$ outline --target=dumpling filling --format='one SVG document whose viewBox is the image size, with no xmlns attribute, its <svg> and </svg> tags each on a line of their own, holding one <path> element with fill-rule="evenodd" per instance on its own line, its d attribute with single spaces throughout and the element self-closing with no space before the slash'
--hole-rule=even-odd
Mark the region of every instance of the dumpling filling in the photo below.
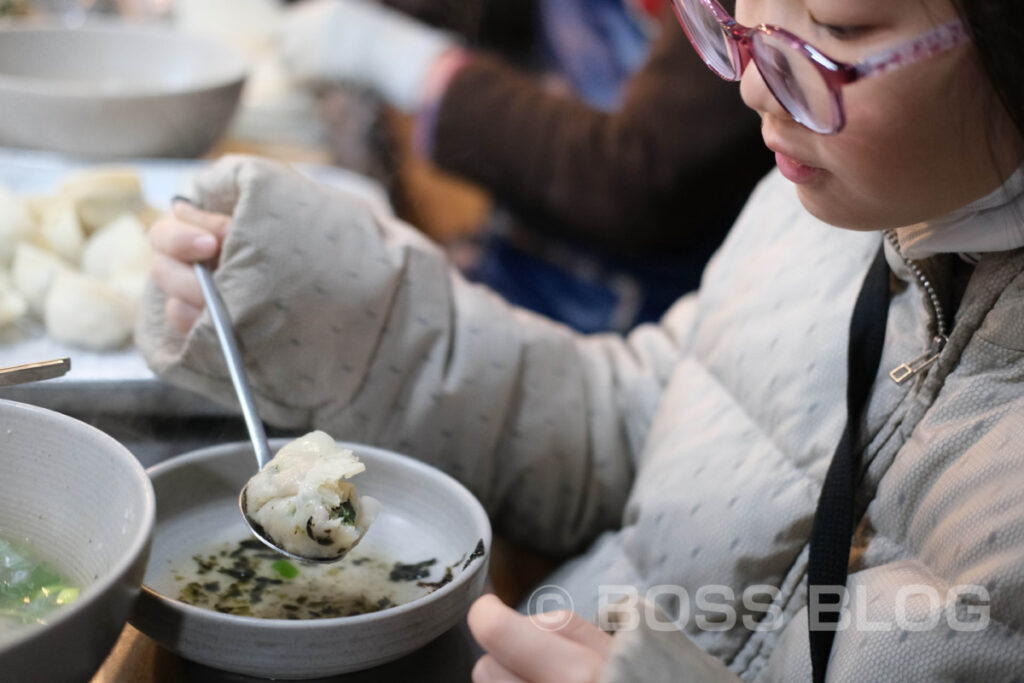
<svg viewBox="0 0 1024 683">
<path fill-rule="evenodd" d="M 340 448 L 331 436 L 321 431 L 314 431 L 286 444 L 261 471 L 249 480 L 246 491 L 245 510 L 251 521 L 262 528 L 263 535 L 288 552 L 305 557 L 320 559 L 340 559 L 358 542 L 377 516 L 380 506 L 378 501 L 370 497 L 357 495 L 353 484 L 344 481 L 364 471 L 365 467 L 351 450 Z"/>
</svg>

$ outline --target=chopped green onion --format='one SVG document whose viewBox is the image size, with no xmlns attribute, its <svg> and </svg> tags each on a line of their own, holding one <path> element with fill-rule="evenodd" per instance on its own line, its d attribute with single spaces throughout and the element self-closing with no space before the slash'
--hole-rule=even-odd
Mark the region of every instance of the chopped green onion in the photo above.
<svg viewBox="0 0 1024 683">
<path fill-rule="evenodd" d="M 330 519 L 341 519 L 343 524 L 350 525 L 354 525 L 356 518 L 356 512 L 351 502 L 346 500 L 345 502 L 331 509 L 329 515 Z"/>
<path fill-rule="evenodd" d="M 289 562 L 285 560 L 279 560 L 273 563 L 272 568 L 280 575 L 285 578 L 290 579 L 295 578 L 299 572 L 297 568 Z"/>
</svg>

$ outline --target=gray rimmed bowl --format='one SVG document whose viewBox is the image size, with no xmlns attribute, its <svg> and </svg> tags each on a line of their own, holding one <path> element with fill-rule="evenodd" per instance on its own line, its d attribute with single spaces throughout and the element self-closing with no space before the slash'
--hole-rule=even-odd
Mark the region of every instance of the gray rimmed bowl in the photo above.
<svg viewBox="0 0 1024 683">
<path fill-rule="evenodd" d="M 132 453 L 103 432 L 65 415 L 33 406 L 0 400 L 0 537 L 25 549 L 36 559 L 44 561 L 82 591 L 76 601 L 52 614 L 45 625 L 28 628 L 0 641 L 0 679 L 6 682 L 87 680 L 101 664 L 123 628 L 139 592 L 150 546 L 155 515 L 154 495 L 149 478 Z"/>
<path fill-rule="evenodd" d="M 237 505 L 238 493 L 257 468 L 250 443 L 246 442 L 201 449 L 171 459 L 148 469 L 156 494 L 158 510 L 152 553 L 143 589 L 131 621 L 139 630 L 182 657 L 217 669 L 264 678 L 301 679 L 321 677 L 371 668 L 413 652 L 458 624 L 484 588 L 492 536 L 489 520 L 478 500 L 461 484 L 428 464 L 382 449 L 339 441 L 342 446 L 353 449 L 365 464 L 367 470 L 353 479 L 359 493 L 377 498 L 382 504 L 381 514 L 356 549 L 406 562 L 437 558 L 428 581 L 440 581 L 447 566 L 454 566 L 454 579 L 431 593 L 396 607 L 358 616 L 291 621 L 224 614 L 186 604 L 152 587 L 169 585 L 166 574 L 217 541 L 231 542 L 249 537 Z M 481 543 L 485 554 L 465 563 Z M 270 442 L 275 451 L 287 442 L 280 439 Z"/>
<path fill-rule="evenodd" d="M 79 28 L 29 22 L 0 22 L 0 146 L 48 150 L 83 158 L 108 160 L 138 157 L 197 157 L 207 151 L 221 136 L 234 116 L 248 71 L 247 61 L 233 50 L 208 39 L 159 27 L 99 20 Z"/>
</svg>

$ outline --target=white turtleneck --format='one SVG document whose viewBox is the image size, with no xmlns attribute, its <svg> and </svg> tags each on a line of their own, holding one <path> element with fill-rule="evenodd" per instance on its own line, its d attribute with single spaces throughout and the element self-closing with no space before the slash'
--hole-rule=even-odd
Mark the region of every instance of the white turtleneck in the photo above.
<svg viewBox="0 0 1024 683">
<path fill-rule="evenodd" d="M 900 228 L 896 230 L 901 250 L 904 256 L 914 260 L 926 258 L 939 253 L 958 253 L 971 260 L 976 260 L 972 255 L 1013 249 L 1024 246 L 1024 164 L 1008 177 L 1002 185 L 991 193 L 939 218 Z"/>
</svg>

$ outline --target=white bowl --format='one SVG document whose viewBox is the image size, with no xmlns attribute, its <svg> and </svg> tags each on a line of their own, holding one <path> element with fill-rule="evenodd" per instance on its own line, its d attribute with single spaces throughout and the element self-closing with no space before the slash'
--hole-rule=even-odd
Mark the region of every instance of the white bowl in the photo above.
<svg viewBox="0 0 1024 683">
<path fill-rule="evenodd" d="M 484 586 L 492 534 L 486 513 L 473 495 L 451 477 L 424 463 L 384 450 L 356 444 L 340 444 L 355 451 L 367 469 L 352 480 L 359 492 L 379 499 L 382 511 L 356 550 L 374 552 L 406 563 L 437 557 L 430 581 L 439 581 L 446 567 L 457 564 L 453 580 L 433 592 L 397 607 L 358 616 L 293 621 L 228 615 L 188 605 L 151 588 L 165 582 L 169 571 L 217 540 L 241 540 L 249 536 L 236 503 L 240 489 L 257 468 L 250 444 L 246 442 L 207 448 L 171 459 L 149 469 L 159 505 L 152 555 L 142 592 L 131 620 L 136 627 L 168 649 L 188 659 L 223 670 L 267 678 L 306 679 L 362 670 L 391 661 L 419 648 L 459 623 Z M 482 542 L 485 555 L 468 562 L 464 562 Z M 271 445 L 276 450 L 286 442 L 276 439 Z"/>
<path fill-rule="evenodd" d="M 155 513 L 153 489 L 143 468 L 127 449 L 99 430 L 59 413 L 9 401 L 0 401 L 0 538 L 29 548 L 31 554 L 55 568 L 63 577 L 82 589 L 77 601 L 55 613 L 47 625 L 30 628 L 0 643 L 0 679 L 6 682 L 87 680 L 102 663 L 126 622 L 139 591 L 150 546 Z"/>
<path fill-rule="evenodd" d="M 245 59 L 230 49 L 205 38 L 178 33 L 163 28 L 107 22 L 76 29 L 14 22 L 0 24 L 0 145 L 48 150 L 91 159 L 110 159 L 134 157 L 196 157 L 208 150 L 226 129 L 236 109 L 248 69 Z"/>
</svg>

